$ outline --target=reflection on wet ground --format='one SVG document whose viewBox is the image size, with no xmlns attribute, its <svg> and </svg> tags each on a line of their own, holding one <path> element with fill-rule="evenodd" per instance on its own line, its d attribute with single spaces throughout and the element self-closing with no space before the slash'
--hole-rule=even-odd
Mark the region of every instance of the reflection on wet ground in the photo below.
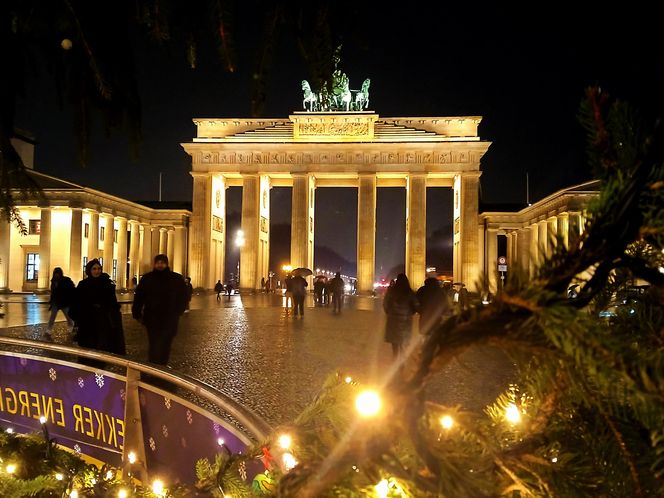
<svg viewBox="0 0 664 498">
<path fill-rule="evenodd" d="M 286 422 L 294 417 L 308 404 L 329 374 L 338 370 L 364 383 L 379 382 L 391 364 L 391 348 L 383 341 L 384 319 L 380 299 L 365 297 L 348 298 L 340 315 L 334 315 L 329 307 L 314 307 L 313 300 L 309 298 L 304 318 L 295 318 L 284 309 L 282 295 L 258 295 L 225 297 L 217 303 L 215 295 L 194 296 L 191 311 L 182 317 L 178 336 L 175 340 L 170 364 L 174 369 L 209 383 L 255 411 L 269 423 L 275 425 Z M 469 350 L 432 379 L 428 391 L 433 400 L 452 405 L 459 404 L 467 408 L 480 409 L 507 387 L 513 373 L 512 364 L 504 354 L 489 347 Z M 0 320 L 1 334 L 38 339 L 45 330 L 49 305 L 37 303 L 46 299 L 22 299 L 13 295 L 3 306 L 5 317 Z M 128 353 L 131 358 L 144 361 L 148 355 L 145 330 L 129 316 L 130 304 L 123 304 L 123 317 Z M 65 318 L 60 313 L 53 334 L 55 342 L 68 342 Z M 128 301 L 131 295 L 120 296 L 120 301 Z"/>
</svg>

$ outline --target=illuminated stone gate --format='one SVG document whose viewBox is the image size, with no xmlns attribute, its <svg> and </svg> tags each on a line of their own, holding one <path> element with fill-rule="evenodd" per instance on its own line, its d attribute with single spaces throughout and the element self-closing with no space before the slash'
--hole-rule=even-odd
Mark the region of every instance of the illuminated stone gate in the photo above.
<svg viewBox="0 0 664 498">
<path fill-rule="evenodd" d="M 357 284 L 359 292 L 371 292 L 374 281 L 376 221 L 376 188 L 381 187 L 406 187 L 406 271 L 414 286 L 420 286 L 426 276 L 426 187 L 448 187 L 454 189 L 454 279 L 473 286 L 479 279 L 480 261 L 478 214 L 478 195 L 481 159 L 491 143 L 479 139 L 477 129 L 482 117 L 422 117 L 382 118 L 372 111 L 336 112 L 297 112 L 285 119 L 194 119 L 198 135 L 189 143 L 181 144 L 192 158 L 193 206 L 189 244 L 189 270 L 194 287 L 212 288 L 218 279 L 224 280 L 225 228 L 225 189 L 230 186 L 242 186 L 242 228 L 245 238 L 240 257 L 240 287 L 247 289 L 257 289 L 269 270 L 270 188 L 274 186 L 292 186 L 291 266 L 315 268 L 313 259 L 315 198 L 316 189 L 327 187 L 354 187 L 358 189 Z"/>
</svg>

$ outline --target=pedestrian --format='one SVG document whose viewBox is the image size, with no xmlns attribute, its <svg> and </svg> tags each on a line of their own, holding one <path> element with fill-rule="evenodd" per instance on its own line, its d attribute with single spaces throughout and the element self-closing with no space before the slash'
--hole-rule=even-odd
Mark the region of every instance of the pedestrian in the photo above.
<svg viewBox="0 0 664 498">
<path fill-rule="evenodd" d="M 419 311 L 420 315 L 419 328 L 420 333 L 426 335 L 433 331 L 441 322 L 444 314 L 448 312 L 449 306 L 445 290 L 440 285 L 438 279 L 434 278 L 427 278 L 423 286 L 418 289 L 416 296 L 420 307 Z"/>
<path fill-rule="evenodd" d="M 50 315 L 47 328 L 47 331 L 45 335 L 47 339 L 51 339 L 51 334 L 58 311 L 62 311 L 68 324 L 70 335 L 74 326 L 74 322 L 70 317 L 69 311 L 74 298 L 75 289 L 75 285 L 69 277 L 64 276 L 63 271 L 60 267 L 56 267 L 53 272 L 51 281 L 49 307 Z"/>
<path fill-rule="evenodd" d="M 70 309 L 70 314 L 78 326 L 77 340 L 79 346 L 121 355 L 126 354 L 124 335 L 120 310 L 115 291 L 115 285 L 108 274 L 102 272 L 102 266 L 98 259 L 93 259 L 86 264 L 85 271 L 87 277 L 79 282 L 75 291 L 73 303 Z M 98 365 L 98 362 L 83 359 L 82 363 Z"/>
<path fill-rule="evenodd" d="M 136 276 L 133 276 L 131 280 L 131 289 L 135 290 L 138 284 L 138 280 Z"/>
<path fill-rule="evenodd" d="M 397 359 L 402 356 L 404 347 L 409 343 L 412 326 L 412 315 L 418 311 L 417 299 L 414 292 L 411 290 L 408 278 L 405 274 L 399 274 L 393 285 L 388 288 L 383 303 L 383 308 L 387 316 L 385 335 L 385 341 L 391 343 L 393 354 L 393 359 Z"/>
<path fill-rule="evenodd" d="M 261 277 L 261 291 L 267 292 L 266 283 L 266 281 L 264 277 Z"/>
<path fill-rule="evenodd" d="M 291 283 L 292 293 L 294 304 L 294 316 L 297 317 L 299 313 L 302 318 L 304 315 L 304 302 L 306 295 L 308 283 L 302 276 L 296 275 L 291 279 Z"/>
<path fill-rule="evenodd" d="M 285 305 L 286 315 L 288 315 L 291 308 L 294 308 L 293 291 L 292 280 L 293 282 L 293 277 L 289 272 L 285 279 Z"/>
<path fill-rule="evenodd" d="M 321 306 L 322 304 L 324 284 L 321 277 L 317 277 L 313 285 L 314 289 L 314 299 L 316 305 Z"/>
<path fill-rule="evenodd" d="M 341 276 L 340 272 L 337 272 L 334 278 L 330 282 L 330 290 L 332 295 L 333 311 L 335 313 L 341 313 L 341 306 L 345 284 Z"/>
<path fill-rule="evenodd" d="M 234 289 L 232 281 L 228 281 L 226 285 L 227 299 L 229 302 L 231 299 L 231 297 Z"/>
<path fill-rule="evenodd" d="M 219 279 L 215 285 L 214 290 L 217 294 L 216 298 L 218 302 L 219 301 L 221 300 L 221 294 L 224 290 L 224 286 Z"/>
<path fill-rule="evenodd" d="M 169 359 L 172 342 L 177 333 L 178 322 L 186 307 L 187 291 L 183 277 L 178 273 L 171 271 L 168 265 L 168 257 L 164 254 L 155 255 L 153 270 L 142 277 L 137 288 L 132 308 L 132 314 L 134 318 L 142 322 L 146 327 L 148 335 L 149 349 L 148 361 L 161 365 L 166 365 Z"/>
<path fill-rule="evenodd" d="M 188 313 L 190 309 L 190 303 L 193 296 L 193 287 L 191 283 L 191 278 L 186 276 L 185 281 L 185 285 L 187 292 L 187 298 L 185 310 L 186 311 L 183 312 Z"/>
</svg>

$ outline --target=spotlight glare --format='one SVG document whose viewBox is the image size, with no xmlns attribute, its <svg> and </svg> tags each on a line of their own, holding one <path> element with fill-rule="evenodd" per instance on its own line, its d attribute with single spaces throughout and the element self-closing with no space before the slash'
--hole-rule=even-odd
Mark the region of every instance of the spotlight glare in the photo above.
<svg viewBox="0 0 664 498">
<path fill-rule="evenodd" d="M 372 390 L 364 390 L 357 396 L 355 404 L 356 408 L 362 417 L 374 417 L 380 412 L 382 405 L 380 397 L 376 391 Z"/>
<path fill-rule="evenodd" d="M 452 417 L 448 415 L 445 415 L 439 419 L 442 427 L 447 430 L 451 429 L 454 424 L 454 421 Z"/>
<path fill-rule="evenodd" d="M 290 435 L 286 434 L 282 434 L 278 439 L 279 446 L 283 449 L 286 450 L 290 449 L 290 448 L 292 444 L 292 439 Z"/>
<path fill-rule="evenodd" d="M 521 413 L 518 407 L 514 403 L 510 403 L 505 410 L 505 417 L 507 421 L 513 424 L 518 424 L 521 420 Z"/>
</svg>

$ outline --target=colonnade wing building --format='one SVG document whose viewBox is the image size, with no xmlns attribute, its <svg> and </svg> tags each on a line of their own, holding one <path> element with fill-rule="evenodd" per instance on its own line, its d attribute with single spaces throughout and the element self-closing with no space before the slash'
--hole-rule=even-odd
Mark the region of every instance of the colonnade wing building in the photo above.
<svg viewBox="0 0 664 498">
<path fill-rule="evenodd" d="M 374 282 L 376 219 L 376 189 L 383 186 L 406 187 L 406 273 L 418 285 L 424 280 L 426 265 L 426 186 L 454 188 L 454 279 L 474 283 L 479 277 L 478 191 L 480 172 L 480 160 L 491 144 L 478 136 L 479 117 L 429 117 L 383 118 L 371 111 L 318 113 L 312 112 L 295 113 L 287 119 L 195 119 L 197 134 L 193 141 L 182 145 L 191 158 L 194 182 L 189 254 L 189 271 L 194 286 L 210 288 L 223 272 L 225 248 L 225 189 L 230 186 L 242 186 L 242 228 L 245 239 L 240 258 L 240 288 L 260 288 L 261 278 L 268 275 L 270 232 L 270 187 L 275 186 L 292 186 L 291 266 L 314 268 L 313 255 L 316 189 L 328 187 L 356 187 L 358 191 L 357 284 L 359 292 L 372 291 Z"/>
</svg>

